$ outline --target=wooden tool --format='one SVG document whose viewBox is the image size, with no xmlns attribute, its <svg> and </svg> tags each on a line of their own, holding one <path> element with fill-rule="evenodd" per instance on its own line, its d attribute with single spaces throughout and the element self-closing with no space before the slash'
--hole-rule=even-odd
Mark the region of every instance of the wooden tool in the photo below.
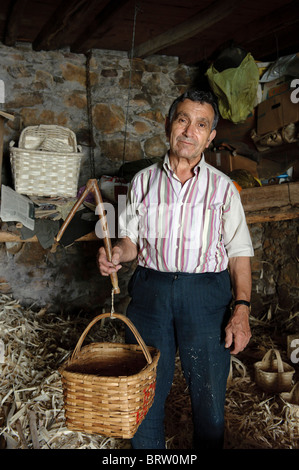
<svg viewBox="0 0 299 470">
<path fill-rule="evenodd" d="M 60 230 L 55 238 L 55 242 L 59 242 L 63 235 L 69 223 L 75 214 L 77 210 L 90 192 L 93 193 L 98 211 L 102 229 L 103 233 L 104 246 L 105 248 L 107 258 L 111 263 L 112 257 L 112 248 L 109 231 L 107 220 L 104 209 L 102 197 L 99 189 L 98 184 L 96 179 L 90 179 L 87 183 L 84 191 L 71 210 L 60 229 Z M 117 273 L 112 273 L 110 276 L 113 288 L 113 293 L 121 293 L 118 285 L 118 280 Z"/>
</svg>

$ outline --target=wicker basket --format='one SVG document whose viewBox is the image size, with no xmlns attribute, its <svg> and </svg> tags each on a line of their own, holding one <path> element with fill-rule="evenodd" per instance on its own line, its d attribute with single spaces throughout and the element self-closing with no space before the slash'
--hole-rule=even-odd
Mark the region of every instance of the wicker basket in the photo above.
<svg viewBox="0 0 299 470">
<path fill-rule="evenodd" d="M 18 147 L 14 147 L 14 142 L 10 142 L 10 159 L 15 189 L 18 193 L 37 196 L 52 196 L 75 197 L 77 193 L 78 181 L 82 156 L 81 148 L 77 146 L 75 134 L 69 129 L 61 126 L 51 125 L 27 126 L 21 133 Z"/>
<path fill-rule="evenodd" d="M 299 431 L 299 382 L 297 382 L 294 386 L 290 393 L 284 392 L 280 394 L 280 396 L 286 405 L 287 405 L 289 413 L 288 414 L 290 418 L 295 420 L 298 427 L 298 433 Z"/>
<path fill-rule="evenodd" d="M 241 376 L 242 378 L 246 377 L 247 373 L 247 371 L 245 365 L 237 358 L 233 355 L 231 355 L 230 360 L 230 368 L 228 377 L 227 382 L 227 386 L 229 387 L 233 385 L 234 379 Z"/>
<path fill-rule="evenodd" d="M 110 317 L 111 313 L 104 313 L 94 318 L 84 331 L 79 340 L 70 359 L 59 370 L 62 378 L 66 424 L 70 430 L 83 432 L 89 434 L 98 434 L 104 436 L 129 439 L 134 435 L 147 413 L 153 402 L 156 382 L 156 371 L 160 353 L 157 349 L 146 346 L 137 330 L 129 319 L 121 314 L 113 313 L 113 318 L 119 318 L 127 324 L 138 341 L 138 345 L 134 345 L 118 343 L 92 343 L 80 349 L 87 333 L 94 324 L 103 318 Z"/>
<path fill-rule="evenodd" d="M 267 392 L 279 393 L 280 392 L 289 392 L 292 387 L 292 378 L 295 371 L 293 367 L 286 363 L 282 361 L 280 353 L 277 349 L 270 349 L 265 355 L 262 360 L 254 364 L 255 372 L 255 380 L 258 386 Z"/>
</svg>

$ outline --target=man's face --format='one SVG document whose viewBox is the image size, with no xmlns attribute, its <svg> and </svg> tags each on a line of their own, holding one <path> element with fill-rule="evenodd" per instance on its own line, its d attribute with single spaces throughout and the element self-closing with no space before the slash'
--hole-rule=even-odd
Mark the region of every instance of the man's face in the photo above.
<svg viewBox="0 0 299 470">
<path fill-rule="evenodd" d="M 202 153 L 209 145 L 216 135 L 216 130 L 211 131 L 214 117 L 214 111 L 211 105 L 207 103 L 201 104 L 187 99 L 177 105 L 176 113 L 170 126 L 168 135 L 170 146 L 170 156 L 174 156 L 180 158 L 185 158 L 189 160 L 194 160 L 199 161 Z"/>
</svg>

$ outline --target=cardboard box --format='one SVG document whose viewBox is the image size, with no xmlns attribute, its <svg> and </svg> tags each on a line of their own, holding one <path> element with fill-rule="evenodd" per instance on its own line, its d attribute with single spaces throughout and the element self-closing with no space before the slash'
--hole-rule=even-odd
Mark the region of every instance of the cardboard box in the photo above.
<svg viewBox="0 0 299 470">
<path fill-rule="evenodd" d="M 258 177 L 257 167 L 257 163 L 250 159 L 239 155 L 234 156 L 228 151 L 214 152 L 209 151 L 205 152 L 205 161 L 210 164 L 224 173 L 228 175 L 232 171 L 238 169 L 244 169 L 249 171 L 253 176 Z"/>
<path fill-rule="evenodd" d="M 231 171 L 231 153 L 228 151 L 214 152 L 207 150 L 204 153 L 205 158 L 206 162 L 213 166 L 224 173 L 227 174 Z"/>
<path fill-rule="evenodd" d="M 262 101 L 264 101 L 280 93 L 284 90 L 288 89 L 289 85 L 289 81 L 291 80 L 291 77 L 287 76 L 284 76 L 277 78 L 268 82 L 262 83 Z"/>
<path fill-rule="evenodd" d="M 275 131 L 291 123 L 299 122 L 299 103 L 293 103 L 291 100 L 291 94 L 294 89 L 290 87 L 291 81 L 280 85 L 272 91 L 272 96 L 268 99 L 260 103 L 257 108 L 257 134 L 260 135 L 266 134 L 270 132 Z"/>
</svg>

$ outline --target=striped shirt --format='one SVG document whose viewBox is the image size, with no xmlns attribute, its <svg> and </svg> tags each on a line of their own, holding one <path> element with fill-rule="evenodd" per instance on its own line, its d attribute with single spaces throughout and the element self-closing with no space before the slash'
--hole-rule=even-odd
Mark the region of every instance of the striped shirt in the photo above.
<svg viewBox="0 0 299 470">
<path fill-rule="evenodd" d="M 165 272 L 186 272 L 190 273 L 221 272 L 227 268 L 229 257 L 242 256 L 253 256 L 253 250 L 249 232 L 239 194 L 230 178 L 215 168 L 205 162 L 204 155 L 194 170 L 194 175 L 183 186 L 170 166 L 167 154 L 163 162 L 157 163 L 140 171 L 133 179 L 128 192 L 126 208 L 120 215 L 119 222 L 119 237 L 129 237 L 133 243 L 138 246 L 138 262 L 141 266 Z"/>
</svg>

